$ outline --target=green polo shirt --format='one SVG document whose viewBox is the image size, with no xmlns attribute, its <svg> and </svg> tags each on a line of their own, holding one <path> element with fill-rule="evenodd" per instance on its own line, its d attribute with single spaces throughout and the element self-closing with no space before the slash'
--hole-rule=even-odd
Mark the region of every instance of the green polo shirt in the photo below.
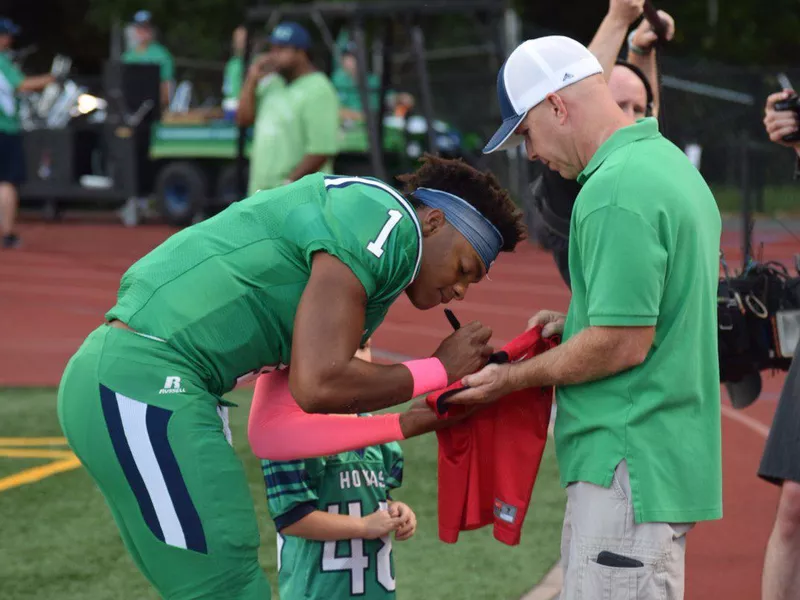
<svg viewBox="0 0 800 600">
<path fill-rule="evenodd" d="M 287 84 L 279 75 L 273 74 L 263 79 L 259 84 L 256 91 L 257 108 L 250 162 L 249 194 L 281 186 L 306 155 L 326 155 L 331 157 L 319 170 L 325 173 L 332 173 L 333 157 L 337 154 L 339 139 L 339 105 L 336 91 L 327 76 L 320 72 L 312 72 Z"/>
<path fill-rule="evenodd" d="M 23 81 L 24 76 L 11 61 L 8 53 L 4 52 L 0 52 L 0 132 L 4 133 L 13 134 L 18 133 L 20 128 L 18 114 L 18 106 L 17 90 Z"/>
<path fill-rule="evenodd" d="M 615 132 L 597 151 L 577 179 L 582 186 L 571 218 L 569 256 L 572 296 L 564 330 L 565 341 L 589 326 L 655 326 L 655 339 L 645 361 L 639 366 L 598 381 L 558 388 L 555 442 L 563 486 L 580 480 L 608 488 L 619 461 L 628 461 L 636 522 L 692 522 L 722 518 L 720 403 L 716 302 L 718 282 L 721 220 L 717 205 L 705 181 L 683 153 L 659 133 L 657 119 L 647 118 Z"/>
<path fill-rule="evenodd" d="M 124 63 L 145 64 L 158 64 L 160 67 L 161 81 L 172 81 L 174 78 L 174 62 L 171 54 L 165 47 L 156 42 L 150 42 L 145 49 L 141 51 L 135 48 L 127 51 L 121 56 Z"/>
</svg>

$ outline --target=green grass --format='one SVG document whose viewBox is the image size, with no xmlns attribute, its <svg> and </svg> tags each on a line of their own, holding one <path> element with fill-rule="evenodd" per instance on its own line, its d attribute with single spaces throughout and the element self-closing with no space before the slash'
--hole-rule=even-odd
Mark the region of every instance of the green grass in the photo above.
<svg viewBox="0 0 800 600">
<path fill-rule="evenodd" d="M 64 600 L 99 600 L 125 598 L 156 600 L 156 595 L 128 557 L 101 494 L 82 468 L 0 492 L 0 533 L 0 586 L 3 600 L 59 599 Z M 557 470 L 551 446 L 545 454 L 520 546 L 510 548 L 492 539 L 490 528 L 462 534 L 457 545 L 445 545 L 437 539 L 436 508 L 436 436 L 428 435 L 403 443 L 406 460 L 404 486 L 394 495 L 411 506 L 418 514 L 419 530 L 411 541 L 394 544 L 398 599 L 479 600 L 517 599 L 544 576 L 557 559 L 564 495 L 558 484 Z M 50 389 L 0 389 L 0 437 L 62 436 L 55 413 L 55 391 Z M 262 539 L 260 561 L 276 591 L 275 532 L 268 517 L 259 463 L 248 451 L 245 430 L 249 393 L 233 393 L 231 397 L 241 408 L 232 410 L 232 428 L 237 451 L 244 461 L 260 524 Z M 14 459 L 0 457 L 0 477 L 47 461 L 39 459 Z"/>
<path fill-rule="evenodd" d="M 797 186 L 786 185 L 788 186 L 768 186 L 764 188 L 763 203 L 763 209 L 759 213 L 773 216 L 783 214 L 800 214 L 800 205 Z M 711 188 L 721 212 L 726 213 L 739 213 L 742 208 L 742 199 L 740 189 L 734 186 L 714 185 Z M 752 210 L 757 211 L 755 205 Z"/>
</svg>

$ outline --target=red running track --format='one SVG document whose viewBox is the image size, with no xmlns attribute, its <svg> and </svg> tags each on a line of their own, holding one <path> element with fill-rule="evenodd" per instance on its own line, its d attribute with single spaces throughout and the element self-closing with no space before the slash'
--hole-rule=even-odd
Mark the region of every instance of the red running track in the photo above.
<svg viewBox="0 0 800 600">
<path fill-rule="evenodd" d="M 104 312 L 113 304 L 120 275 L 130 264 L 175 231 L 163 226 L 146 226 L 130 229 L 108 224 L 22 224 L 23 250 L 0 252 L 0 386 L 56 386 L 64 365 L 88 332 L 102 322 Z M 733 411 L 725 399 L 723 410 L 724 519 L 699 525 L 689 536 L 687 555 L 687 600 L 704 600 L 714 597 L 735 600 L 758 599 L 764 549 L 772 526 L 778 495 L 778 489 L 757 479 L 756 471 L 783 376 L 766 377 L 763 396 L 755 405 L 743 411 Z M 569 296 L 549 256 L 526 244 L 515 254 L 502 257 L 492 270 L 491 279 L 473 288 L 467 300 L 453 307 L 462 322 L 479 319 L 493 328 L 497 346 L 522 331 L 530 315 L 540 308 L 566 309 Z M 403 297 L 392 309 L 375 337 L 375 346 L 388 356 L 392 354 L 417 356 L 428 355 L 451 330 L 440 309 L 419 313 Z M 800 245 L 784 235 L 774 235 L 766 241 L 764 258 L 791 262 Z M 726 233 L 722 243 L 731 264 L 739 265 L 739 236 Z"/>
</svg>

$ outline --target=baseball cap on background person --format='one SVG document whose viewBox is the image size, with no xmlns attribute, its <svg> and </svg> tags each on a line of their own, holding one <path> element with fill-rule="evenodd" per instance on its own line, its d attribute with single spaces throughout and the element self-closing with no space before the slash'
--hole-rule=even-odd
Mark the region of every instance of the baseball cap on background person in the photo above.
<svg viewBox="0 0 800 600">
<path fill-rule="evenodd" d="M 8 35 L 15 36 L 20 33 L 20 29 L 11 19 L 0 17 L 0 35 Z"/>
<path fill-rule="evenodd" d="M 133 20 L 134 24 L 141 26 L 152 26 L 152 15 L 150 11 L 144 10 L 138 10 L 134 15 Z"/>
<path fill-rule="evenodd" d="M 276 26 L 269 38 L 269 42 L 274 45 L 284 46 L 288 46 L 307 51 L 311 49 L 311 37 L 308 31 L 300 24 L 293 22 L 283 22 Z"/>
<path fill-rule="evenodd" d="M 514 148 L 524 142 L 524 137 L 513 134 L 530 110 L 543 101 L 549 95 L 591 76 L 603 73 L 603 69 L 596 57 L 583 44 L 564 36 L 547 36 L 525 41 L 516 48 L 504 63 L 498 74 L 497 91 L 503 122 L 482 151 L 487 154 L 499 150 Z"/>
</svg>

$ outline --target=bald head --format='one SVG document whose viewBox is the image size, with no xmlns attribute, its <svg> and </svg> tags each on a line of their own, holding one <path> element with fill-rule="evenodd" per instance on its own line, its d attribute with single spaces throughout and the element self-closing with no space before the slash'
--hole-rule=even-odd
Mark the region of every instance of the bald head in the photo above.
<svg viewBox="0 0 800 600">
<path fill-rule="evenodd" d="M 529 160 L 539 160 L 568 179 L 575 179 L 599 146 L 608 136 L 603 133 L 631 124 L 632 120 L 626 117 L 614 100 L 602 74 L 596 74 L 549 95 L 540 103 L 529 111 L 517 130 L 517 134 L 524 136 Z"/>
<path fill-rule="evenodd" d="M 634 120 L 645 117 L 647 109 L 647 91 L 643 82 L 631 69 L 621 65 L 615 65 L 609 78 L 608 85 L 613 99 L 627 116 Z"/>
</svg>

